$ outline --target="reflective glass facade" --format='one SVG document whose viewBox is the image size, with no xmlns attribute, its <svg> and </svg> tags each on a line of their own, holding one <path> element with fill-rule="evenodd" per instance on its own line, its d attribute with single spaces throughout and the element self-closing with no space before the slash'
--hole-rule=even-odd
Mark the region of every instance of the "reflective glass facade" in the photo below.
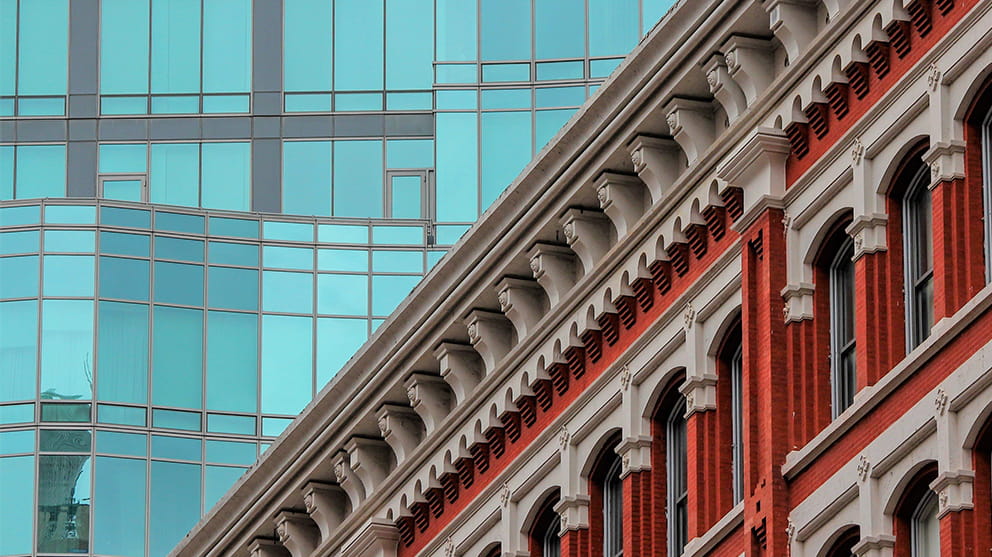
<svg viewBox="0 0 992 557">
<path fill-rule="evenodd" d="M 73 555 L 163 556 L 272 441 L 594 90 L 672 3 L 664 0 L 0 0 L 0 556 Z"/>
</svg>

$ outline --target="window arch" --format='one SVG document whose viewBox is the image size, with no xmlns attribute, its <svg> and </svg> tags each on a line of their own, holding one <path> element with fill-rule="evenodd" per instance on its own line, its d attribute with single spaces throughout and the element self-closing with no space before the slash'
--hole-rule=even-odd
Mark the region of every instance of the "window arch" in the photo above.
<svg viewBox="0 0 992 557">
<path fill-rule="evenodd" d="M 827 551 L 821 557 L 854 557 L 853 549 L 860 540 L 860 530 L 858 526 L 851 526 L 842 531 L 834 540 Z"/>
<path fill-rule="evenodd" d="M 935 462 L 930 462 L 917 472 L 904 490 L 895 511 L 895 523 L 896 545 L 894 553 L 895 557 L 940 557 L 940 545 L 939 522 L 937 517 L 938 507 L 936 494 L 928 487 L 937 478 L 937 466 Z"/>
<path fill-rule="evenodd" d="M 601 528 L 602 538 L 602 556 L 607 557 L 623 556 L 623 488 L 621 476 L 622 464 L 621 458 L 614 450 L 620 442 L 620 435 L 614 435 L 604 444 L 602 453 L 596 462 L 590 476 L 590 516 L 594 531 Z"/>
<path fill-rule="evenodd" d="M 983 223 L 982 235 L 984 246 L 980 254 L 984 259 L 984 283 L 992 282 L 992 77 L 988 77 L 971 103 L 965 116 L 966 172 L 967 190 L 969 194 L 981 191 Z"/>
<path fill-rule="evenodd" d="M 744 418 L 743 399 L 743 361 L 741 317 L 739 313 L 734 315 L 724 334 L 716 354 L 717 366 L 717 389 L 718 405 L 717 410 L 720 434 L 720 486 L 721 516 L 742 500 L 744 492 L 744 481 L 743 464 L 744 460 L 743 427 Z"/>
<path fill-rule="evenodd" d="M 902 196 L 903 232 L 906 304 L 907 312 L 907 350 L 911 351 L 928 337 L 932 326 L 934 313 L 932 207 L 928 167 L 920 161 L 914 161 L 908 177 L 909 181 Z"/>
<path fill-rule="evenodd" d="M 851 221 L 851 213 L 845 212 L 829 229 L 816 257 L 815 317 L 817 321 L 818 336 L 826 339 L 824 348 L 829 372 L 824 372 L 829 379 L 829 396 L 830 411 L 828 418 L 835 418 L 852 404 L 857 384 L 855 317 L 856 307 L 855 292 L 854 247 L 853 240 L 846 230 Z"/>
<path fill-rule="evenodd" d="M 530 556 L 535 557 L 560 557 L 561 553 L 560 530 L 560 515 L 553 509 L 560 499 L 557 491 L 544 501 L 535 519 L 530 531 Z"/>
<path fill-rule="evenodd" d="M 686 409 L 684 398 L 678 397 L 675 404 L 669 412 L 665 422 L 666 432 L 666 476 L 668 539 L 668 556 L 680 556 L 688 540 L 688 492 L 687 469 L 687 433 L 685 413 Z"/>
</svg>

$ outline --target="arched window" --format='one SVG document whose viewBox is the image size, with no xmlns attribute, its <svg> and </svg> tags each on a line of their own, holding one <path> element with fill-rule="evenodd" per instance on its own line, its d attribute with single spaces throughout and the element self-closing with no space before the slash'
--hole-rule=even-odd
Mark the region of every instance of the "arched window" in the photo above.
<svg viewBox="0 0 992 557">
<path fill-rule="evenodd" d="M 992 108 L 986 108 L 986 112 L 982 118 L 980 126 L 982 169 L 982 182 L 984 207 L 984 222 L 986 282 L 992 282 Z"/>
<path fill-rule="evenodd" d="M 530 532 L 530 553 L 532 557 L 560 557 L 560 515 L 553 509 L 561 497 L 556 493 L 543 504 Z"/>
<path fill-rule="evenodd" d="M 685 402 L 682 397 L 678 397 L 666 420 L 666 468 L 667 490 L 668 556 L 680 556 L 688 540 L 688 493 L 687 470 L 687 437 L 685 413 Z"/>
<path fill-rule="evenodd" d="M 720 491 L 718 498 L 720 503 L 719 514 L 723 515 L 744 498 L 744 452 L 743 433 L 744 429 L 743 386 L 743 360 L 741 318 L 738 314 L 724 333 L 717 354 L 717 413 L 720 436 L 718 452 L 720 472 L 719 483 L 716 489 Z"/>
<path fill-rule="evenodd" d="M 907 485 L 896 508 L 895 521 L 896 546 L 893 554 L 900 557 L 940 557 L 940 540 L 937 496 L 928 486 L 937 478 L 937 464 L 932 462 L 922 468 Z"/>
<path fill-rule="evenodd" d="M 835 255 L 829 266 L 830 338 L 831 389 L 832 393 L 832 416 L 835 418 L 852 404 L 857 384 L 855 354 L 855 312 L 854 257 L 853 240 L 840 229 L 836 234 L 843 234 Z"/>
<path fill-rule="evenodd" d="M 860 541 L 860 530 L 858 526 L 852 526 L 844 531 L 836 538 L 828 552 L 824 553 L 824 557 L 854 557 L 853 547 Z"/>
<path fill-rule="evenodd" d="M 730 368 L 731 387 L 732 435 L 732 463 L 733 501 L 735 505 L 744 499 L 744 454 L 743 423 L 744 419 L 743 408 L 743 358 L 742 345 L 739 339 L 736 348 L 731 357 Z"/>
<path fill-rule="evenodd" d="M 902 200 L 903 218 L 903 235 L 905 259 L 905 283 L 907 318 L 907 349 L 912 350 L 929 336 L 933 320 L 934 291 L 933 287 L 932 209 L 928 167 L 920 163 L 906 190 Z"/>
<path fill-rule="evenodd" d="M 938 508 L 936 495 L 928 490 L 918 503 L 912 514 L 910 531 L 911 537 L 911 556 L 916 557 L 940 557 L 939 522 L 937 516 Z"/>
<path fill-rule="evenodd" d="M 621 460 L 618 455 L 612 461 L 604 476 L 603 485 L 603 492 L 604 542 L 603 551 L 604 557 L 614 557 L 623 555 L 623 490 L 621 476 Z"/>
</svg>

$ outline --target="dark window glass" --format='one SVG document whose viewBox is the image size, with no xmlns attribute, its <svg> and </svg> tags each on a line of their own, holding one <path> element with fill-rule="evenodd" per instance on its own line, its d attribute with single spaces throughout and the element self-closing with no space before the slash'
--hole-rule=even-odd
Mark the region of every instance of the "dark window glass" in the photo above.
<svg viewBox="0 0 992 557">
<path fill-rule="evenodd" d="M 87 455 L 43 455 L 39 457 L 37 546 L 38 552 L 45 553 L 85 553 L 89 551 L 89 532 L 91 497 L 91 458 Z"/>
<path fill-rule="evenodd" d="M 931 193 L 929 187 L 929 174 L 927 166 L 922 166 L 908 189 L 903 201 L 904 224 L 904 240 L 906 259 L 906 281 L 908 337 L 908 347 L 911 351 L 929 336 L 933 320 L 933 266 Z"/>
<path fill-rule="evenodd" d="M 149 262 L 145 260 L 100 256 L 100 281 L 99 296 L 105 298 L 112 298 L 141 301 L 147 301 L 149 294 Z"/>
<path fill-rule="evenodd" d="M 855 335 L 854 314 L 855 310 L 854 257 L 853 241 L 847 236 L 829 268 L 829 290 L 831 313 L 831 360 L 832 412 L 835 418 L 852 404 L 856 388 Z"/>
<path fill-rule="evenodd" d="M 666 435 L 667 447 L 666 458 L 668 501 L 667 510 L 669 555 L 681 555 L 688 540 L 688 493 L 687 470 L 687 440 L 684 399 L 679 398 L 679 402 L 669 415 L 666 424 Z"/>
<path fill-rule="evenodd" d="M 99 400 L 143 404 L 147 402 L 148 353 L 148 305 L 139 304 L 100 301 L 99 306 L 98 387 L 97 391 Z"/>
<path fill-rule="evenodd" d="M 603 526 L 604 556 L 609 557 L 623 556 L 623 488 L 620 476 L 622 464 L 620 458 L 614 458 L 614 461 L 605 474 L 603 485 L 603 513 L 604 521 Z"/>
</svg>

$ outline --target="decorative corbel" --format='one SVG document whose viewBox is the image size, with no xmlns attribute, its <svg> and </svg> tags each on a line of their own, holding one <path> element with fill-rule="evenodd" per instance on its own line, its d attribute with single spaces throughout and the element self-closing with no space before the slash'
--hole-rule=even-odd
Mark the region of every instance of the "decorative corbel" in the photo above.
<svg viewBox="0 0 992 557">
<path fill-rule="evenodd" d="M 248 544 L 248 550 L 251 557 L 290 557 L 290 552 L 275 540 L 268 538 L 256 537 Z"/>
<path fill-rule="evenodd" d="M 326 540 L 340 525 L 347 514 L 348 508 L 347 495 L 343 489 L 336 485 L 312 481 L 306 484 L 302 491 L 304 498 L 304 505 L 310 517 L 318 527 L 322 540 Z"/>
<path fill-rule="evenodd" d="M 625 237 L 637 222 L 645 210 L 644 193 L 644 187 L 642 181 L 632 176 L 605 171 L 594 181 L 600 206 L 613 224 L 619 238 Z"/>
<path fill-rule="evenodd" d="M 500 361 L 509 351 L 512 346 L 512 325 L 503 314 L 474 308 L 465 319 L 470 342 L 475 350 L 481 357 L 487 374 L 492 373 Z"/>
<path fill-rule="evenodd" d="M 887 215 L 883 214 L 875 214 L 871 215 L 858 215 L 845 230 L 854 239 L 854 260 L 858 259 L 865 254 L 886 251 L 887 247 L 886 237 Z"/>
<path fill-rule="evenodd" d="M 629 474 L 651 470 L 651 449 L 652 437 L 643 435 L 636 437 L 626 438 L 615 448 L 615 452 L 621 457 L 621 478 L 626 478 Z"/>
<path fill-rule="evenodd" d="M 542 289 L 538 282 L 533 280 L 510 277 L 505 277 L 496 285 L 497 295 L 501 310 L 511 322 L 516 330 L 518 340 L 526 337 L 534 326 L 540 321 L 546 311 Z"/>
<path fill-rule="evenodd" d="M 681 172 L 680 154 L 681 150 L 675 140 L 645 135 L 637 135 L 627 146 L 635 171 L 648 189 L 651 204 L 658 203 Z"/>
<path fill-rule="evenodd" d="M 439 361 L 441 378 L 451 387 L 457 404 L 467 399 L 484 376 L 485 371 L 479 354 L 469 345 L 451 342 L 441 342 L 434 352 L 434 356 Z"/>
<path fill-rule="evenodd" d="M 715 138 L 715 125 L 713 119 L 713 108 L 710 102 L 679 97 L 675 97 L 668 102 L 664 109 L 669 127 L 674 138 L 686 155 L 687 161 L 690 166 L 701 157 L 713 142 Z"/>
<path fill-rule="evenodd" d="M 276 531 L 281 544 L 287 548 L 293 557 L 309 557 L 320 543 L 320 532 L 317 526 L 308 514 L 294 511 L 284 510 L 278 513 L 275 518 Z"/>
<path fill-rule="evenodd" d="M 958 140 L 953 140 L 946 142 L 939 142 L 934 145 L 923 155 L 923 160 L 930 166 L 930 185 L 931 189 L 943 182 L 965 179 L 965 142 Z"/>
<path fill-rule="evenodd" d="M 727 115 L 729 123 L 733 122 L 748 108 L 747 100 L 742 89 L 731 76 L 723 56 L 719 54 L 712 54 L 702 66 L 711 92 L 723 108 Z"/>
<path fill-rule="evenodd" d="M 709 373 L 705 373 L 699 376 L 688 377 L 684 383 L 679 387 L 679 391 L 684 395 L 686 406 L 685 417 L 687 418 L 698 412 L 703 412 L 717 409 L 716 392 L 717 376 Z"/>
<path fill-rule="evenodd" d="M 414 372 L 404 383 L 411 406 L 420 417 L 424 424 L 428 434 L 437 429 L 451 410 L 453 400 L 452 391 L 446 382 L 442 377 L 426 373 Z"/>
<path fill-rule="evenodd" d="M 744 95 L 748 106 L 753 105 L 774 79 L 775 73 L 773 50 L 770 41 L 737 35 L 732 35 L 724 44 L 722 48 L 728 71 L 733 80 L 737 83 Z"/>
<path fill-rule="evenodd" d="M 610 247 L 609 221 L 602 212 L 587 209 L 569 208 L 560 219 L 566 240 L 571 248 L 578 256 L 581 262 L 585 273 L 591 272 L 597 262 L 606 254 Z"/>
<path fill-rule="evenodd" d="M 419 416 L 411 407 L 393 404 L 383 404 L 376 413 L 379 428 L 386 442 L 392 449 L 396 456 L 397 463 L 404 461 L 416 448 L 424 436 L 424 431 Z"/>
<path fill-rule="evenodd" d="M 346 451 L 342 451 L 334 456 L 333 463 L 333 469 L 336 481 L 347 495 L 351 503 L 351 509 L 357 508 L 364 500 L 366 496 L 366 492 L 362 481 L 353 470 L 350 457 Z"/>
<path fill-rule="evenodd" d="M 813 319 L 814 313 L 814 307 L 813 303 L 815 288 L 814 284 L 806 283 L 797 284 L 789 284 L 780 292 L 785 301 L 784 314 L 785 322 L 787 323 Z"/>
<path fill-rule="evenodd" d="M 804 48 L 817 33 L 817 8 L 815 0 L 763 0 L 763 6 L 769 14 L 770 28 L 785 48 L 789 61 L 794 62 L 798 60 Z"/>
<path fill-rule="evenodd" d="M 390 457 L 391 447 L 383 440 L 354 436 L 349 439 L 344 448 L 348 453 L 351 469 L 363 485 L 365 496 L 371 495 L 384 481 L 390 470 Z"/>
</svg>

